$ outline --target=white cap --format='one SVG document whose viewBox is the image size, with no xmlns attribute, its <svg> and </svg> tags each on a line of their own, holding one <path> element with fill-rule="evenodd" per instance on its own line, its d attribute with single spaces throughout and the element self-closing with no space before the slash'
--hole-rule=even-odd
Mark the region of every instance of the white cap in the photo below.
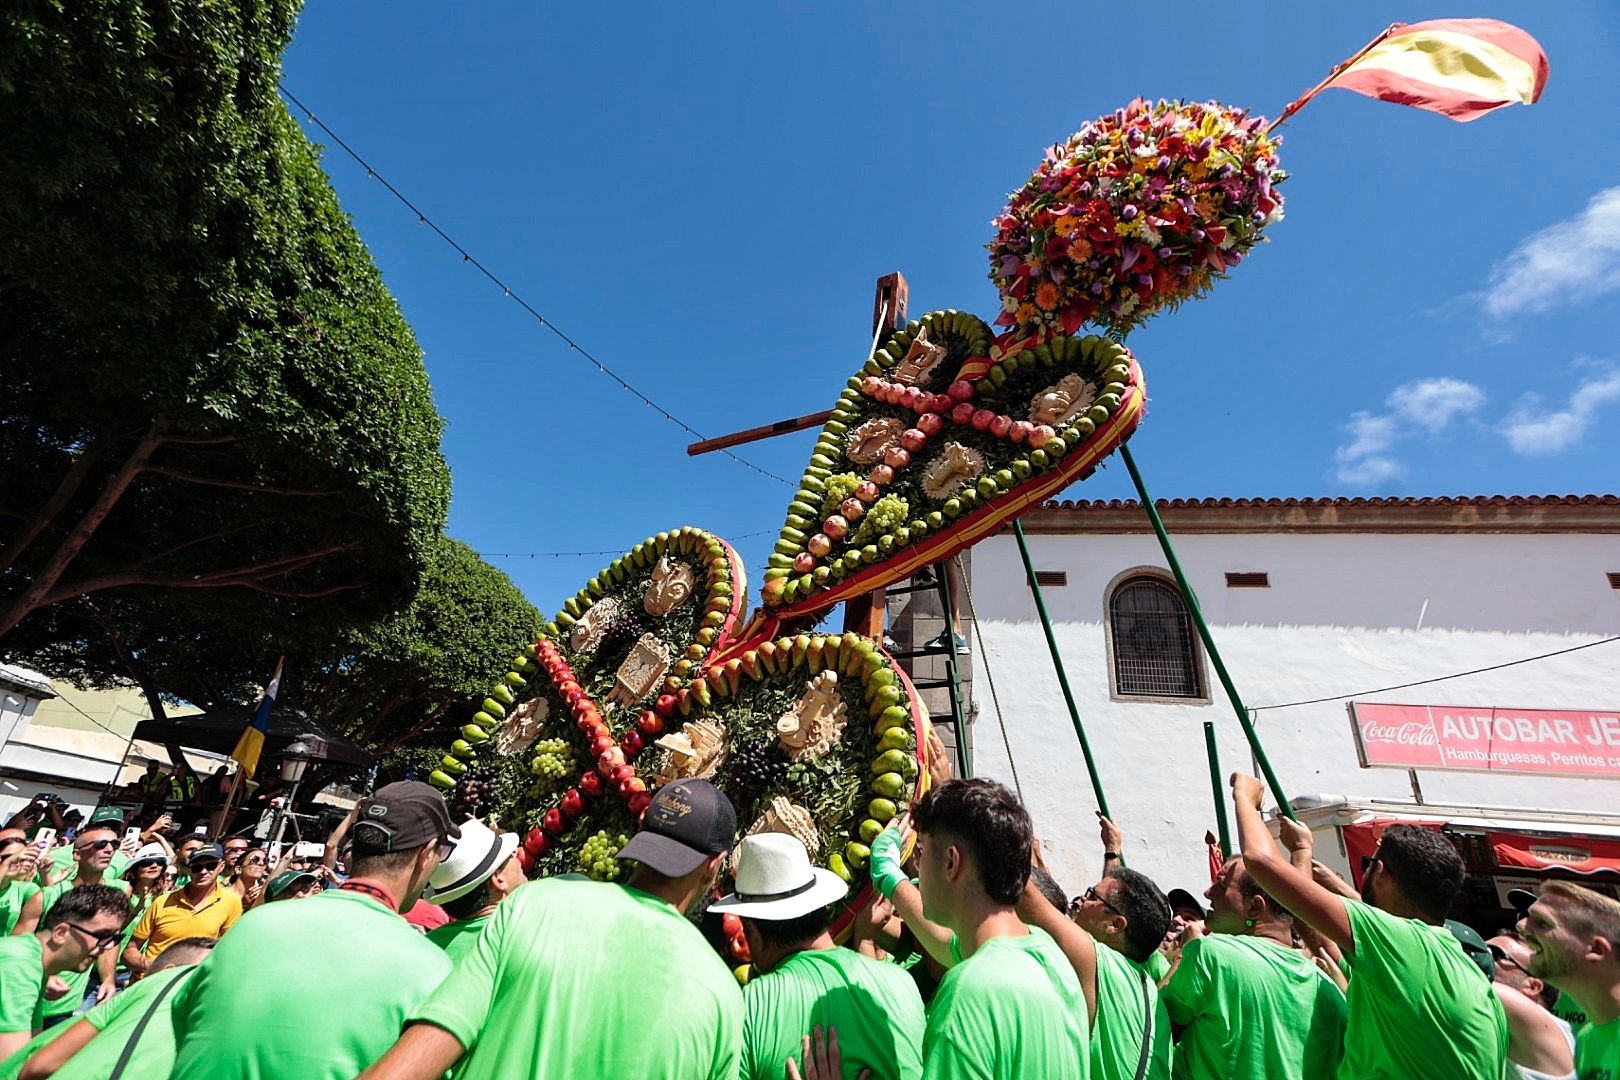
<svg viewBox="0 0 1620 1080">
<path fill-rule="evenodd" d="M 744 837 L 738 848 L 735 893 L 715 902 L 709 909 L 762 920 L 781 921 L 800 917 L 847 896 L 848 885 L 831 870 L 812 866 L 803 842 L 784 833 L 764 832 Z"/>
<path fill-rule="evenodd" d="M 471 892 L 495 873 L 510 859 L 518 844 L 518 836 L 514 833 L 496 834 L 480 821 L 472 819 L 460 824 L 461 834 L 449 856 L 435 869 L 423 894 L 423 899 L 436 904 L 451 902 Z"/>
<path fill-rule="evenodd" d="M 167 866 L 170 861 L 169 855 L 162 845 L 155 843 L 148 843 L 137 850 L 132 856 L 129 864 L 130 866 L 147 861 L 157 861 Z"/>
</svg>

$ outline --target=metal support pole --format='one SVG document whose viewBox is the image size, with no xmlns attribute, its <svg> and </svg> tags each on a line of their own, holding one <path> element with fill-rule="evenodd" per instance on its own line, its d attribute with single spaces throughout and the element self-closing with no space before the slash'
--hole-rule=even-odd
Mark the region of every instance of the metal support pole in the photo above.
<svg viewBox="0 0 1620 1080">
<path fill-rule="evenodd" d="M 1098 807 L 1105 817 L 1112 818 L 1090 745 L 1075 702 L 1034 567 L 1020 521 L 1013 520 L 1013 529 L 1042 628 L 1044 632 L 1058 681 L 1069 712 L 1070 718 L 1078 738 Z"/>
<path fill-rule="evenodd" d="M 973 778 L 971 721 L 964 707 L 957 658 L 955 627 L 955 600 L 950 583 L 950 566 L 942 562 L 933 568 L 939 579 L 941 595 L 945 609 L 943 638 L 947 643 L 945 658 L 955 729 L 959 774 L 963 778 Z"/>
<path fill-rule="evenodd" d="M 302 776 L 293 785 L 290 793 L 286 798 L 284 806 L 278 810 L 275 816 L 275 822 L 272 833 L 272 841 L 268 853 L 272 866 L 280 857 L 282 838 L 287 818 L 294 810 L 296 806 L 296 799 Z"/>
<path fill-rule="evenodd" d="M 1224 795 L 1224 780 L 1220 766 L 1214 724 L 1206 720 L 1203 724 L 1216 818 L 1220 850 L 1224 859 L 1230 857 L 1232 852 Z"/>
<path fill-rule="evenodd" d="M 1188 608 L 1205 649 L 1228 697 L 1262 774 L 1281 812 L 1292 819 L 1296 816 L 1269 762 L 1247 710 L 1225 666 L 1196 598 L 1177 558 L 1154 502 L 1147 490 L 1127 444 L 1120 447 L 1120 453 L 1150 520 L 1164 555 Z"/>
</svg>

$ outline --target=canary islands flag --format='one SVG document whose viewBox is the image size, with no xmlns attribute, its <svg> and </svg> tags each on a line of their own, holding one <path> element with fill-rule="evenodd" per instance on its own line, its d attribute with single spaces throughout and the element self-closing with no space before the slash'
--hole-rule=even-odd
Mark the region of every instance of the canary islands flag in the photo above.
<svg viewBox="0 0 1620 1080">
<path fill-rule="evenodd" d="M 1550 74 L 1547 57 L 1536 39 L 1520 28 L 1501 21 L 1477 18 L 1432 20 L 1408 25 L 1399 24 L 1331 77 L 1325 86 L 1354 91 L 1377 99 L 1433 111 L 1459 121 L 1468 121 L 1514 103 L 1531 104 L 1538 100 Z"/>
<path fill-rule="evenodd" d="M 274 673 L 252 717 L 240 736 L 231 754 L 232 758 L 240 764 L 247 777 L 254 775 L 267 736 L 269 719 L 278 691 L 285 657 L 279 660 Z"/>
</svg>

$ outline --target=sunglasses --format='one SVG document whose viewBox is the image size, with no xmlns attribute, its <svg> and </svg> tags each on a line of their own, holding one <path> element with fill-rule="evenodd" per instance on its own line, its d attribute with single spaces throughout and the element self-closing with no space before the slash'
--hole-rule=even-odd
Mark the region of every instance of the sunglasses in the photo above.
<svg viewBox="0 0 1620 1080">
<path fill-rule="evenodd" d="M 253 856 L 244 860 L 244 865 L 263 865 L 266 863 L 266 859 L 261 856 Z"/>
<path fill-rule="evenodd" d="M 220 866 L 220 861 L 216 859 L 195 860 L 188 864 L 189 870 L 194 874 L 213 872 Z"/>
<path fill-rule="evenodd" d="M 93 945 L 91 951 L 92 955 L 102 952 L 115 942 L 119 940 L 122 935 L 121 928 L 103 932 L 95 932 L 70 921 L 65 921 L 65 925 L 83 934 L 92 941 Z"/>
<path fill-rule="evenodd" d="M 103 839 L 94 841 L 87 842 L 81 845 L 78 850 L 83 851 L 97 851 L 117 846 L 118 841 L 114 839 Z"/>
<path fill-rule="evenodd" d="M 1509 956 L 1501 947 L 1488 944 L 1487 947 L 1496 964 L 1514 968 L 1526 975 L 1531 974 L 1526 967 Z"/>
<path fill-rule="evenodd" d="M 449 858 L 454 851 L 456 846 L 455 841 L 447 838 L 438 840 L 437 853 L 441 862 Z"/>
</svg>

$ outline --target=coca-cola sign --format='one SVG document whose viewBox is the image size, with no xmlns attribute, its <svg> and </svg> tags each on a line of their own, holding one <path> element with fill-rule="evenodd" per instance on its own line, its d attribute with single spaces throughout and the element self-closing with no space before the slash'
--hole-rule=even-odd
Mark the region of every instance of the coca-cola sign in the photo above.
<svg viewBox="0 0 1620 1080">
<path fill-rule="evenodd" d="M 1620 712 L 1459 706 L 1350 703 L 1350 714 L 1361 766 L 1412 769 L 1439 769 L 1620 779 Z"/>
</svg>

